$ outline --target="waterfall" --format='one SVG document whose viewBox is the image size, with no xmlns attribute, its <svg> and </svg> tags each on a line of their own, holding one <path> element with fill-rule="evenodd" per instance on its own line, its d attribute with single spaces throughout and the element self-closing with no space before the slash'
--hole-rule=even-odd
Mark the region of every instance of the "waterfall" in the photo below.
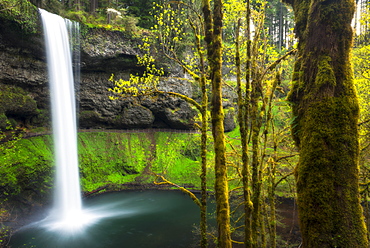
<svg viewBox="0 0 370 248">
<path fill-rule="evenodd" d="M 58 228 L 60 227 L 70 230 L 75 227 L 79 228 L 91 219 L 83 211 L 82 206 L 78 164 L 76 114 L 75 93 L 70 40 L 68 35 L 67 24 L 71 22 L 59 16 L 40 9 L 45 39 L 51 102 L 52 122 L 56 171 L 55 198 L 54 208 L 50 217 L 54 221 L 53 225 Z"/>
</svg>

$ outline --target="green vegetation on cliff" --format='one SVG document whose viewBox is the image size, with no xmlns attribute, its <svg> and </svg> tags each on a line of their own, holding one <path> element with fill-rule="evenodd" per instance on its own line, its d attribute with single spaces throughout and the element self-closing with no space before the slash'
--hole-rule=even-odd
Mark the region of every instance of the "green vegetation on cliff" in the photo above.
<svg viewBox="0 0 370 248">
<path fill-rule="evenodd" d="M 37 7 L 32 4 L 28 1 L 24 0 L 0 0 L 0 19 L 3 19 L 13 21 L 16 27 L 22 30 L 27 34 L 36 33 L 40 30 L 40 25 L 39 21 Z"/>
<path fill-rule="evenodd" d="M 198 144 L 199 135 L 188 133 L 171 133 L 159 132 L 135 133 L 90 132 L 78 134 L 81 181 L 83 191 L 92 191 L 105 185 L 118 186 L 125 183 L 144 184 L 153 183 L 156 174 L 162 175 L 180 185 L 192 185 L 198 189 L 200 185 L 199 178 L 199 167 Z M 51 136 L 45 135 L 20 140 L 12 147 L 3 151 L 0 163 L 2 168 L 1 179 L 2 197 L 9 195 L 15 195 L 28 190 L 43 193 L 52 186 L 53 180 L 54 163 L 52 141 Z"/>
<path fill-rule="evenodd" d="M 0 165 L 1 169 L 0 175 L 1 179 L 0 183 L 2 198 L 12 195 L 16 195 L 30 190 L 38 194 L 43 193 L 51 186 L 53 171 L 52 165 L 53 161 L 52 150 L 52 142 L 50 136 L 41 136 L 28 139 L 22 139 L 17 141 L 10 147 L 8 149 L 2 150 Z"/>
</svg>

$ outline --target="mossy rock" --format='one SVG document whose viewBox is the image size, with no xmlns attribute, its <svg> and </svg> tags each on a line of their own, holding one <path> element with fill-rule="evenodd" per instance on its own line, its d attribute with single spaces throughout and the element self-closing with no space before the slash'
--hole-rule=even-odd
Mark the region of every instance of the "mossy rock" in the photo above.
<svg viewBox="0 0 370 248">
<path fill-rule="evenodd" d="M 35 100 L 25 91 L 21 88 L 15 86 L 5 85 L 0 85 L 0 127 L 4 129 L 4 123 L 8 123 L 10 118 L 15 120 L 18 122 L 23 122 L 28 123 L 31 117 L 36 116 L 38 113 L 37 104 Z"/>
<path fill-rule="evenodd" d="M 8 125 L 9 123 L 8 119 L 4 113 L 1 114 L 0 112 L 0 130 L 4 130 Z"/>
<path fill-rule="evenodd" d="M 79 124 L 81 128 L 90 128 L 99 127 L 100 123 L 102 123 L 102 118 L 100 114 L 95 111 L 91 110 L 87 110 L 89 111 L 81 111 L 78 116 L 79 120 Z"/>
<path fill-rule="evenodd" d="M 35 116 L 31 117 L 30 122 L 31 125 L 37 127 L 46 127 L 50 126 L 51 122 L 51 115 L 50 111 L 43 109 L 38 109 L 36 110 L 37 114 Z"/>
</svg>

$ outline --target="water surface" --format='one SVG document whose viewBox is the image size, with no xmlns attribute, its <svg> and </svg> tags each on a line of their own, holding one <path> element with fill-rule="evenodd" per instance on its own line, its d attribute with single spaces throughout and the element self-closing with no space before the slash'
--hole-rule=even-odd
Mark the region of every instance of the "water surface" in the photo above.
<svg viewBox="0 0 370 248">
<path fill-rule="evenodd" d="M 126 248 L 162 248 L 191 247 L 198 242 L 193 238 L 198 236 L 194 234 L 194 225 L 198 225 L 199 221 L 199 208 L 189 197 L 178 191 L 125 191 L 123 192 L 108 193 L 93 198 L 87 199 L 84 203 L 84 209 L 99 217 L 94 223 L 79 231 L 67 232 L 61 232 L 60 230 L 49 228 L 46 221 L 42 221 L 31 225 L 22 229 L 12 237 L 11 244 L 13 248 L 22 247 L 61 248 L 111 248 L 115 247 Z"/>
</svg>

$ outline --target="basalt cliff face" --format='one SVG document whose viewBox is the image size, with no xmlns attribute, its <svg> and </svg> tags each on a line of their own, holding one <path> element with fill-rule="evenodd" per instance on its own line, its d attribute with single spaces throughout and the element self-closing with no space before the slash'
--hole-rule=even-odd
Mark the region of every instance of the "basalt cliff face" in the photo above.
<svg viewBox="0 0 370 248">
<path fill-rule="evenodd" d="M 76 93 L 79 121 L 79 128 L 111 128 L 116 129 L 151 128 L 194 129 L 197 113 L 188 103 L 181 99 L 168 96 L 160 96 L 132 99 L 110 100 L 108 89 L 114 87 L 113 83 L 108 80 L 113 73 L 116 78 L 129 78 L 130 73 L 136 73 L 144 70 L 137 65 L 136 57 L 139 53 L 138 45 L 140 41 L 127 38 L 122 32 L 99 29 L 94 29 L 84 28 L 81 41 L 81 72 L 80 79 L 76 86 Z M 37 34 L 26 34 L 12 22 L 7 20 L 0 20 L 0 128 L 4 128 L 8 122 L 29 127 L 46 127 L 50 126 L 49 115 L 49 89 L 44 44 L 41 27 Z M 182 77 L 181 72 L 178 68 L 172 67 L 161 80 L 159 88 L 165 91 L 172 91 L 183 94 L 196 99 L 199 94 L 197 87 Z M 226 115 L 225 130 L 231 130 L 235 127 L 233 111 L 228 111 Z M 232 107 L 226 103 L 225 107 Z M 228 97 L 232 98 L 231 91 Z"/>
</svg>

